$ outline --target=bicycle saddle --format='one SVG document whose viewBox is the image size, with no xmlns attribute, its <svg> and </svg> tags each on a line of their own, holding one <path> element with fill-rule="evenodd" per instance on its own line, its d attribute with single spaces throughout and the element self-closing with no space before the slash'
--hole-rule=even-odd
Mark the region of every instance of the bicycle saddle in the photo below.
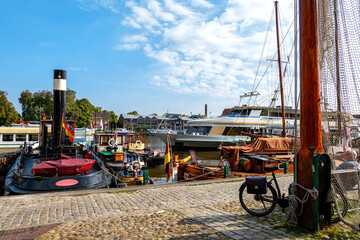
<svg viewBox="0 0 360 240">
<path fill-rule="evenodd" d="M 265 167 L 264 165 L 264 169 L 266 172 L 270 172 L 275 171 L 279 169 L 278 166 L 274 165 L 266 165 Z"/>
</svg>

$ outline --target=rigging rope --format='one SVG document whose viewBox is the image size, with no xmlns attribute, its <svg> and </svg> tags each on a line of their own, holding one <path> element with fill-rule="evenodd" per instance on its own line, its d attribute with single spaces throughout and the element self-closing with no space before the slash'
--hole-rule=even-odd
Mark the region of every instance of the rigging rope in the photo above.
<svg viewBox="0 0 360 240">
<path fill-rule="evenodd" d="M 293 182 L 291 185 L 289 199 L 289 208 L 290 208 L 289 212 L 287 216 L 286 223 L 289 226 L 296 226 L 298 220 L 297 216 L 301 216 L 303 209 L 303 204 L 308 200 L 310 196 L 315 200 L 318 196 L 318 192 L 316 188 L 315 187 L 312 189 L 308 189 L 297 183 Z M 301 199 L 297 196 L 295 195 L 296 189 L 296 187 L 299 187 L 306 191 L 306 192 L 303 198 Z M 298 215 L 297 212 L 298 208 L 300 203 L 301 205 L 300 212 Z"/>
</svg>

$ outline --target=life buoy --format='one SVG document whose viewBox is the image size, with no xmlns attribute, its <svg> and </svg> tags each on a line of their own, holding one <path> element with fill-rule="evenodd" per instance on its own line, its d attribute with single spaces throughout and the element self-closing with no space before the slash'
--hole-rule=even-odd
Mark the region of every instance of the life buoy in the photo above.
<svg viewBox="0 0 360 240">
<path fill-rule="evenodd" d="M 109 139 L 108 144 L 108 145 L 113 146 L 115 145 L 115 140 L 116 139 L 113 138 Z"/>
<path fill-rule="evenodd" d="M 135 143 L 135 145 L 138 149 L 139 148 L 142 146 L 142 142 L 139 140 L 138 139 Z"/>
</svg>

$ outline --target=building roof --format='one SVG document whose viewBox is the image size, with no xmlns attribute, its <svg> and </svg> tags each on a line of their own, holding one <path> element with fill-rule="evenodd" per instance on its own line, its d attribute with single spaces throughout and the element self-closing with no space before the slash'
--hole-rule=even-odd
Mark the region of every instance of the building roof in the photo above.
<svg viewBox="0 0 360 240">
<path fill-rule="evenodd" d="M 97 112 L 96 117 L 97 115 L 97 118 L 105 119 L 106 120 L 110 119 L 110 113 L 108 112 Z M 93 117 L 95 117 L 95 113 L 92 113 Z"/>
<path fill-rule="evenodd" d="M 128 119 L 136 119 L 140 117 L 140 115 L 136 115 L 126 114 L 122 114 L 119 116 L 123 116 L 123 118 Z"/>
</svg>

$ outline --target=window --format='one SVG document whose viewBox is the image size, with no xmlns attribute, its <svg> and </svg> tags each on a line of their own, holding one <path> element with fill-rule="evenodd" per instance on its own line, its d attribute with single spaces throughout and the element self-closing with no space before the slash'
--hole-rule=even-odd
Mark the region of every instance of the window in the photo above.
<svg viewBox="0 0 360 240">
<path fill-rule="evenodd" d="M 21 142 L 26 141 L 26 134 L 16 134 L 16 141 L 23 141 Z"/>
<path fill-rule="evenodd" d="M 3 134 L 3 141 L 6 142 L 4 141 L 11 142 L 13 141 L 13 134 Z"/>
<path fill-rule="evenodd" d="M 38 141 L 38 134 L 29 134 L 29 141 Z"/>
</svg>

